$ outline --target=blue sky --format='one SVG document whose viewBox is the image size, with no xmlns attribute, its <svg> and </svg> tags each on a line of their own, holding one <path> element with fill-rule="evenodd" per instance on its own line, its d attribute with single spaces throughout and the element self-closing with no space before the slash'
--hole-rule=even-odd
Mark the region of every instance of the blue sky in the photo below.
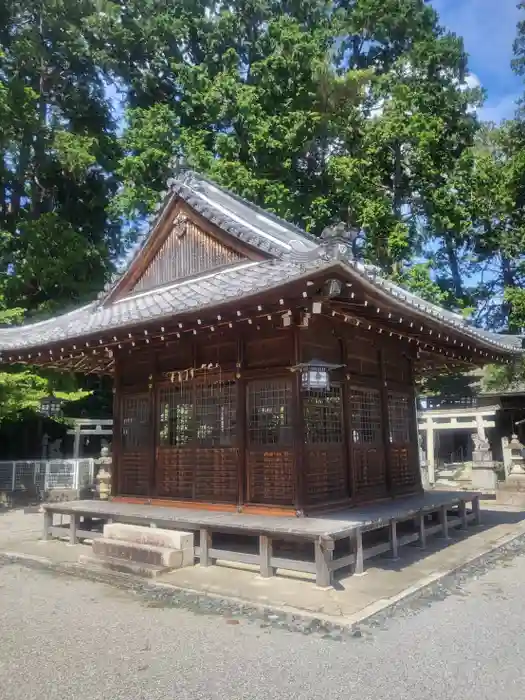
<svg viewBox="0 0 525 700">
<path fill-rule="evenodd" d="M 480 111 L 480 116 L 484 119 L 497 122 L 513 116 L 515 99 L 525 90 L 520 78 L 514 75 L 510 67 L 512 56 L 512 45 L 516 32 L 516 27 L 520 14 L 525 20 L 525 12 L 517 9 L 517 0 L 431 0 L 431 3 L 439 13 L 441 24 L 457 34 L 463 37 L 466 50 L 469 55 L 469 68 L 487 92 L 487 98 L 484 106 Z"/>
</svg>

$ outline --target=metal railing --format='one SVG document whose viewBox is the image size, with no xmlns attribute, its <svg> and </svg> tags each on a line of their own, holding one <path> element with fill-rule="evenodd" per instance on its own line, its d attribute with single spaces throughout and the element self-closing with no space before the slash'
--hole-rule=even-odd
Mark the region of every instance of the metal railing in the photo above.
<svg viewBox="0 0 525 700">
<path fill-rule="evenodd" d="M 27 460 L 7 461 L 0 461 L 0 491 L 11 493 L 19 491 L 35 491 L 42 495 L 54 489 L 73 490 L 77 491 L 92 485 L 94 480 L 95 460 L 91 458 L 82 458 L 78 459 Z"/>
</svg>

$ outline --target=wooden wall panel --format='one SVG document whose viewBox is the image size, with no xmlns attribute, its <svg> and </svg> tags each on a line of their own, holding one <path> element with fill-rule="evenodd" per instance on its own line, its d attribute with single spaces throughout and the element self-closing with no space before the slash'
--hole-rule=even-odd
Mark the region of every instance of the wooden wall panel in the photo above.
<svg viewBox="0 0 525 700">
<path fill-rule="evenodd" d="M 344 452 L 344 445 L 340 444 L 321 447 L 307 446 L 305 450 L 305 473 L 306 495 L 307 504 L 311 505 L 336 502 L 345 499 L 349 495 L 347 489 L 347 467 Z"/>
<path fill-rule="evenodd" d="M 281 505 L 293 505 L 295 498 L 295 487 L 294 454 L 292 450 L 266 451 L 249 449 L 247 454 L 248 502 L 256 504 Z"/>
<path fill-rule="evenodd" d="M 341 343 L 334 331 L 334 327 L 330 320 L 322 317 L 312 316 L 309 327 L 301 330 L 299 335 L 300 341 L 300 356 L 302 362 L 307 362 L 314 359 L 318 359 L 337 364 L 342 362 L 342 352 Z"/>
<path fill-rule="evenodd" d="M 149 467 L 150 461 L 149 456 L 142 451 L 138 452 L 121 452 L 119 462 L 119 466 L 120 495 L 149 496 Z"/>
<path fill-rule="evenodd" d="M 237 472 L 238 450 L 234 448 L 214 448 L 202 449 L 190 447 L 186 448 L 162 448 L 157 449 L 156 479 L 158 496 L 183 500 L 208 501 L 218 503 L 237 503 Z"/>
<path fill-rule="evenodd" d="M 276 330 L 273 335 L 267 336 L 260 334 L 251 338 L 246 341 L 245 349 L 246 367 L 249 369 L 273 367 L 287 367 L 292 365 L 293 349 L 293 338 L 291 333 L 284 329 L 279 331 Z"/>
<path fill-rule="evenodd" d="M 196 345 L 196 359 L 195 363 L 197 367 L 201 367 L 201 365 L 218 364 L 222 369 L 234 367 L 237 361 L 237 343 L 236 339 L 223 341 L 218 343 L 216 337 L 212 334 Z"/>
</svg>

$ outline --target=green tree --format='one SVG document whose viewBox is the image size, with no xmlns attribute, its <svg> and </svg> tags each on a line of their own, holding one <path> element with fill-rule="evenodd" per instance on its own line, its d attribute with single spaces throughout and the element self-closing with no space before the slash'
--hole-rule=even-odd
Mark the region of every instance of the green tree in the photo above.
<svg viewBox="0 0 525 700">
<path fill-rule="evenodd" d="M 111 267 L 111 260 L 121 251 L 120 222 L 108 216 L 110 199 L 117 189 L 113 173 L 118 146 L 101 65 L 96 57 L 97 40 L 89 31 L 89 17 L 99 11 L 97 1 L 48 0 L 44 3 L 30 0 L 0 0 L 0 323 L 18 323 L 43 311 L 47 313 L 92 297 L 102 286 Z M 39 399 L 54 388 L 58 389 L 64 380 L 14 367 L 0 373 L 0 419 L 20 409 L 37 406 Z M 66 395 L 75 391 L 69 380 Z"/>
<path fill-rule="evenodd" d="M 363 256 L 380 265 L 387 273 L 398 274 L 419 250 L 422 236 L 421 217 L 433 218 L 435 235 L 456 245 L 454 201 L 444 196 L 449 176 L 465 149 L 471 145 L 477 124 L 468 107 L 480 97 L 464 89 L 466 59 L 460 39 L 440 28 L 436 13 L 422 0 L 377 0 L 282 2 L 267 0 L 239 0 L 228 3 L 206 1 L 168 5 L 154 0 L 116 3 L 92 31 L 105 37 L 105 58 L 128 96 L 129 111 L 123 141 L 124 156 L 118 170 L 124 184 L 118 200 L 121 212 L 135 221 L 154 205 L 174 158 L 183 160 L 241 194 L 318 234 L 331 223 L 342 221 L 361 230 L 360 247 Z"/>
</svg>

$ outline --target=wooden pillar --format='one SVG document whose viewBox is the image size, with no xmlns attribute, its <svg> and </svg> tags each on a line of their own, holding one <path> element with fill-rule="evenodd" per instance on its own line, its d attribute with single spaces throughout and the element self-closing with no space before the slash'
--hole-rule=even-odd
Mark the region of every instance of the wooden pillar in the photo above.
<svg viewBox="0 0 525 700">
<path fill-rule="evenodd" d="M 44 513 L 43 534 L 43 538 L 42 536 L 43 541 L 47 541 L 51 539 L 51 529 L 53 525 L 53 513 L 44 508 Z"/>
<path fill-rule="evenodd" d="M 302 395 L 302 377 L 300 372 L 293 372 L 292 392 L 293 412 L 293 434 L 294 456 L 295 482 L 295 507 L 297 515 L 303 515 L 306 504 L 305 463 L 305 430 Z M 296 318 L 292 326 L 293 340 L 293 365 L 298 365 L 301 361 L 300 332 Z"/>
<path fill-rule="evenodd" d="M 426 548 L 426 538 L 425 519 L 425 515 L 423 511 L 421 511 L 418 517 L 419 535 L 419 544 L 421 548 Z"/>
<path fill-rule="evenodd" d="M 111 497 L 122 494 L 121 483 L 121 469 L 120 465 L 121 459 L 121 451 L 122 429 L 120 382 L 120 368 L 119 357 L 115 356 L 115 364 L 113 384 L 113 428 L 111 450 L 112 462 Z"/>
<path fill-rule="evenodd" d="M 398 552 L 399 548 L 398 536 L 397 533 L 397 522 L 395 519 L 391 519 L 389 524 L 389 528 L 391 549 L 391 557 L 395 560 L 399 558 Z"/>
<path fill-rule="evenodd" d="M 382 437 L 385 462 L 386 482 L 387 492 L 392 493 L 393 489 L 392 468 L 390 444 L 390 435 L 388 405 L 388 389 L 385 365 L 384 351 L 380 349 L 379 352 L 381 396 L 381 417 Z"/>
<path fill-rule="evenodd" d="M 442 537 L 446 540 L 450 539 L 449 537 L 448 516 L 447 507 L 448 506 L 444 505 L 440 507 L 439 516 L 441 527 L 441 531 Z"/>
<path fill-rule="evenodd" d="M 70 517 L 69 540 L 69 545 L 73 545 L 77 544 L 77 530 L 80 523 L 80 516 L 76 513 L 72 513 Z"/>
<path fill-rule="evenodd" d="M 346 492 L 349 498 L 353 498 L 356 491 L 356 476 L 352 461 L 352 418 L 351 395 L 351 390 L 345 374 L 343 374 L 342 389 L 342 412 L 343 434 L 344 453 L 347 464 L 345 472 L 346 488 Z M 346 367 L 348 352 L 346 338 L 341 339 L 341 363 Z"/>
<path fill-rule="evenodd" d="M 435 484 L 435 460 L 434 437 L 434 430 L 432 418 L 428 416 L 427 420 L 426 439 L 426 449 L 428 469 L 429 482 L 431 485 Z"/>
<path fill-rule="evenodd" d="M 314 542 L 315 552 L 316 580 L 317 586 L 324 588 L 330 587 L 332 582 L 332 562 L 335 545 L 334 541 L 328 538 L 320 538 Z"/>
<path fill-rule="evenodd" d="M 354 544 L 355 552 L 355 556 L 354 575 L 360 576 L 364 574 L 364 559 L 363 544 L 362 531 L 359 526 L 355 531 L 355 546 Z"/>
<path fill-rule="evenodd" d="M 248 432 L 247 411 L 246 381 L 243 377 L 243 371 L 246 365 L 245 358 L 245 344 L 243 338 L 239 338 L 237 344 L 236 398 L 237 402 L 236 407 L 236 429 L 237 433 L 236 437 L 238 449 L 237 480 L 237 504 L 238 510 L 241 510 L 246 500 L 247 477 L 246 472 L 247 430 Z"/>
<path fill-rule="evenodd" d="M 200 555 L 200 567 L 207 567 L 211 565 L 211 560 L 210 551 L 212 547 L 212 536 L 210 531 L 206 528 L 201 528 L 200 531 L 199 545 Z"/>
<path fill-rule="evenodd" d="M 157 356 L 153 355 L 148 385 L 149 395 L 149 411 L 151 431 L 150 430 L 149 459 L 149 476 L 148 481 L 149 485 L 148 492 L 151 499 L 157 496 L 156 474 L 156 458 L 158 437 L 159 421 L 157 395 L 157 386 L 159 379 Z"/>
<path fill-rule="evenodd" d="M 465 531 L 468 527 L 468 517 L 466 504 L 466 500 L 461 500 L 458 508 L 461 521 L 461 529 Z"/>
<path fill-rule="evenodd" d="M 260 573 L 261 577 L 266 578 L 274 576 L 275 570 L 271 565 L 272 551 L 272 542 L 271 538 L 265 535 L 260 535 L 259 540 Z"/>
</svg>

